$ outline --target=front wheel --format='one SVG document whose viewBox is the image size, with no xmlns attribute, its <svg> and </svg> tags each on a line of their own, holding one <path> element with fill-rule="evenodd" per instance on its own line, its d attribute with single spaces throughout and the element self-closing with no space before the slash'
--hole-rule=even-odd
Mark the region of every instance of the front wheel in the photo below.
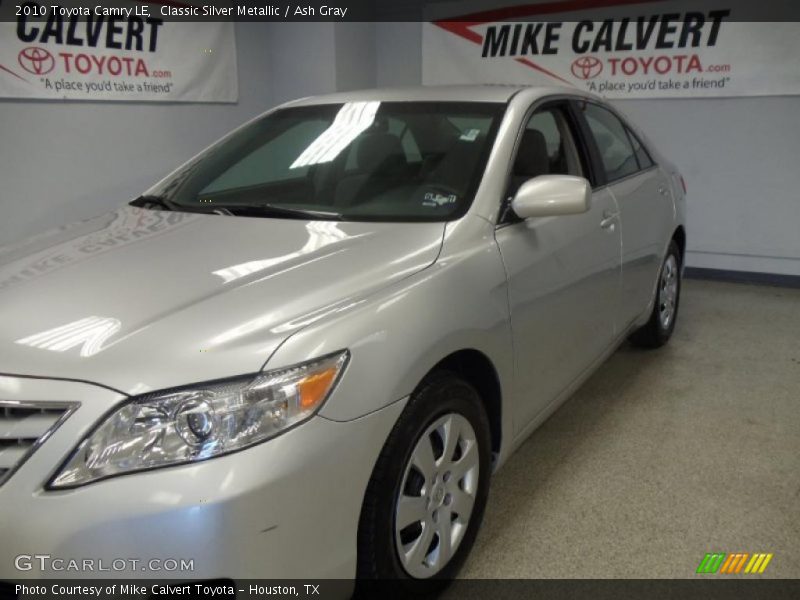
<svg viewBox="0 0 800 600">
<path fill-rule="evenodd" d="M 471 385 L 451 373 L 439 373 L 422 384 L 412 397 L 391 433 L 379 457 L 366 493 L 358 533 L 358 576 L 361 589 L 368 588 L 368 580 L 395 580 L 400 586 L 399 593 L 431 594 L 443 588 L 456 574 L 473 544 L 487 501 L 491 461 L 489 424 L 479 395 Z"/>
<path fill-rule="evenodd" d="M 649 321 L 642 327 L 633 333 L 630 338 L 631 342 L 641 347 L 656 348 L 664 345 L 672 335 L 677 317 L 680 297 L 681 278 L 680 274 L 681 266 L 680 251 L 676 243 L 672 241 L 661 267 L 656 298 Z"/>
</svg>

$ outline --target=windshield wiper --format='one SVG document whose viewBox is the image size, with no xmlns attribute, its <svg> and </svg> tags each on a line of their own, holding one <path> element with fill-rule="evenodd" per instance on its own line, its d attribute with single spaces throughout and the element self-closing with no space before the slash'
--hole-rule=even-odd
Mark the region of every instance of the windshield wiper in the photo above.
<svg viewBox="0 0 800 600">
<path fill-rule="evenodd" d="M 252 204 L 208 206 L 201 207 L 178 205 L 161 196 L 149 195 L 143 195 L 130 202 L 130 205 L 145 208 L 157 208 L 162 210 L 213 213 L 227 215 L 244 214 L 250 216 L 272 216 L 313 220 L 323 219 L 330 220 L 342 220 L 342 215 L 336 212 L 322 211 L 310 209 L 299 209 L 269 204 Z"/>
<path fill-rule="evenodd" d="M 133 206 L 150 209 L 156 208 L 160 210 L 200 213 L 207 214 L 216 213 L 223 214 L 233 214 L 223 208 L 209 209 L 211 208 L 180 205 L 167 199 L 166 197 L 153 195 L 142 195 L 128 203 Z"/>
<path fill-rule="evenodd" d="M 151 208 L 155 207 L 164 210 L 172 211 L 178 208 L 171 202 L 162 196 L 146 195 L 141 195 L 129 203 L 132 206 L 143 208 Z"/>
<path fill-rule="evenodd" d="M 337 212 L 308 209 L 300 209 L 287 207 L 271 204 L 260 204 L 246 205 L 221 205 L 219 206 L 233 213 L 244 213 L 249 215 L 266 216 L 286 217 L 290 218 L 316 220 L 320 219 L 331 220 L 342 220 L 342 214 Z"/>
</svg>

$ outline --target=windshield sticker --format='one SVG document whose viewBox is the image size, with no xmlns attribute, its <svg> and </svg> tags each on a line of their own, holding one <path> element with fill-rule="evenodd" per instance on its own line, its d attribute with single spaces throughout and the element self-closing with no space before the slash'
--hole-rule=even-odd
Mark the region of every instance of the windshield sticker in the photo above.
<svg viewBox="0 0 800 600">
<path fill-rule="evenodd" d="M 463 141 L 467 141 L 471 142 L 475 141 L 480 133 L 480 129 L 473 129 L 475 128 L 467 130 L 461 135 L 459 139 Z"/>
<path fill-rule="evenodd" d="M 445 195 L 437 193 L 427 192 L 424 197 L 423 206 L 432 207 L 439 207 L 450 204 L 454 204 L 457 202 L 457 198 L 455 194 Z"/>
</svg>

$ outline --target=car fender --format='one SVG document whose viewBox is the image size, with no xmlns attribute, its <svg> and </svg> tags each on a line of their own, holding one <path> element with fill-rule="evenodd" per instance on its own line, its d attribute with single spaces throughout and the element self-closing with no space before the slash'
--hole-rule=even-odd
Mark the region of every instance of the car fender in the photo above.
<svg viewBox="0 0 800 600">
<path fill-rule="evenodd" d="M 292 335 L 277 349 L 266 365 L 267 369 L 284 367 L 347 348 L 351 355 L 344 374 L 320 412 L 323 417 L 339 421 L 356 419 L 408 396 L 435 365 L 450 354 L 463 349 L 477 350 L 486 356 L 495 367 L 502 391 L 510 393 L 513 370 L 511 331 L 508 309 L 505 272 L 494 238 L 493 226 L 480 217 L 467 216 L 448 225 L 443 248 L 438 260 L 430 267 L 368 297 L 353 303 Z M 503 415 L 512 413 L 504 409 Z"/>
</svg>

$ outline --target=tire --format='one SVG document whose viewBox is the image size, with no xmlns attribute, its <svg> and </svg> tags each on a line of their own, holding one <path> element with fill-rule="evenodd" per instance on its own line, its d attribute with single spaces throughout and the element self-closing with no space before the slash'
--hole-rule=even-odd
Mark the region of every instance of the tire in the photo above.
<svg viewBox="0 0 800 600">
<path fill-rule="evenodd" d="M 681 286 L 681 257 L 679 248 L 673 239 L 660 269 L 655 302 L 648 322 L 630 336 L 630 341 L 637 346 L 647 348 L 657 348 L 663 346 L 670 338 L 673 333 L 678 314 Z"/>
<path fill-rule="evenodd" d="M 376 463 L 365 495 L 358 532 L 357 597 L 371 597 L 378 592 L 384 598 L 388 591 L 395 597 L 404 597 L 410 594 L 424 596 L 438 593 L 454 578 L 473 545 L 487 503 L 491 465 L 491 441 L 488 419 L 478 393 L 471 385 L 450 372 L 439 372 L 423 381 L 415 392 L 389 435 Z M 400 511 L 401 495 L 413 511 Z M 454 451 L 449 462 L 446 455 L 448 441 Z M 398 517 L 410 522 L 401 528 L 396 527 Z M 444 538 L 451 540 L 450 553 L 443 543 Z M 392 580 L 394 585 L 388 586 L 376 582 Z"/>
</svg>

